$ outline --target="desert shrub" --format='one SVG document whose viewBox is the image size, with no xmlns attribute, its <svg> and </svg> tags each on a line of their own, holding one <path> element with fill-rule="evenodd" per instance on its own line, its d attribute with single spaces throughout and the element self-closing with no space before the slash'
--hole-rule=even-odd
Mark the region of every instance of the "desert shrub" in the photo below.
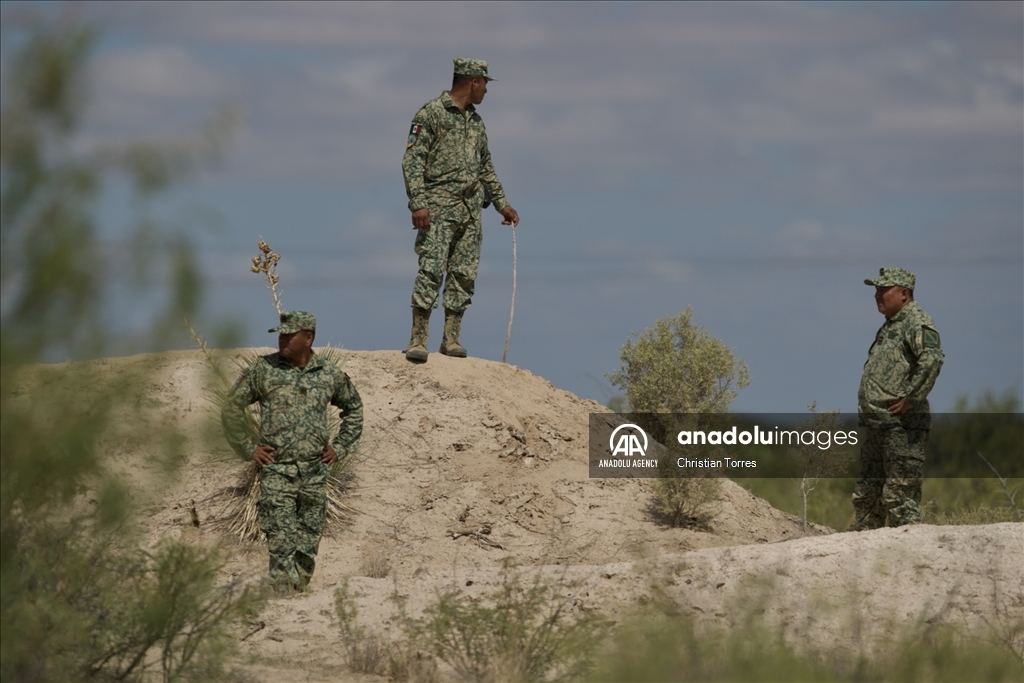
<svg viewBox="0 0 1024 683">
<path fill-rule="evenodd" d="M 596 665 L 590 680 L 623 683 L 655 681 L 669 682 L 680 681 L 726 681 L 736 683 L 742 681 L 786 681 L 816 683 L 837 680 L 826 667 L 798 656 L 767 629 L 750 624 L 727 631 L 698 630 L 691 619 L 681 616 L 669 616 L 651 611 L 625 620 L 617 629 Z"/>
<path fill-rule="evenodd" d="M 407 653 L 428 652 L 451 667 L 461 679 L 471 681 L 557 681 L 578 679 L 589 670 L 593 652 L 606 633 L 607 623 L 595 613 L 577 609 L 570 582 L 543 578 L 538 572 L 531 580 L 509 562 L 501 570 L 501 585 L 492 592 L 474 599 L 457 588 L 442 592 L 418 619 L 404 618 L 407 640 L 404 649 Z"/>
<path fill-rule="evenodd" d="M 636 420 L 652 438 L 663 443 L 671 450 L 676 447 L 672 436 L 679 426 L 671 415 L 690 414 L 710 415 L 727 412 L 739 389 L 750 384 L 746 365 L 719 340 L 711 337 L 705 328 L 693 323 L 690 308 L 677 316 L 658 319 L 655 326 L 629 338 L 620 350 L 621 369 L 606 375 L 611 383 L 623 390 L 630 411 L 638 416 Z M 715 514 L 714 503 L 718 498 L 720 483 L 714 478 L 685 476 L 677 468 L 661 467 L 660 476 L 654 483 L 653 511 L 675 526 L 705 526 Z M 652 414 L 665 414 L 664 419 Z"/>
<path fill-rule="evenodd" d="M 942 525 L 972 525 L 989 524 L 1020 521 L 1020 510 L 1006 505 L 998 505 L 988 506 L 969 502 L 954 506 L 942 506 L 934 499 L 927 502 L 923 507 L 922 521 L 929 524 Z"/>
<path fill-rule="evenodd" d="M 674 472 L 670 471 L 654 482 L 655 495 L 651 505 L 655 514 L 664 518 L 674 527 L 706 528 L 717 512 L 717 503 L 720 492 L 720 483 L 717 478 L 698 476 L 674 476 Z"/>
<path fill-rule="evenodd" d="M 339 622 L 348 668 L 355 673 L 382 675 L 388 673 L 392 656 L 387 640 L 375 633 L 367 634 L 364 628 L 357 624 L 358 611 L 355 600 L 351 597 L 347 578 L 335 592 L 335 609 Z"/>
<path fill-rule="evenodd" d="M 4 300 L 0 313 L 0 645 L 0 679 L 7 681 L 145 680 L 215 679 L 219 674 L 233 621 L 252 607 L 253 595 L 236 584 L 218 582 L 218 555 L 168 541 L 147 552 L 140 548 L 130 526 L 133 490 L 108 470 L 103 445 L 111 441 L 115 415 L 139 415 L 137 398 L 152 381 L 147 370 L 119 377 L 95 364 L 37 365 L 47 361 L 101 356 L 115 343 L 152 337 L 167 342 L 168 322 L 196 308 L 199 290 L 189 250 L 180 238 L 160 240 L 140 201 L 132 204 L 142 212 L 124 236 L 131 258 L 130 264 L 112 264 L 101 245 L 91 211 L 110 173 L 120 173 L 134 184 L 141 201 L 166 185 L 195 160 L 189 149 L 134 145 L 114 150 L 90 149 L 74 136 L 85 101 L 84 78 L 92 33 L 73 22 L 28 24 L 4 17 L 3 123 L 0 127 L 0 276 Z M 169 295 L 169 307 L 158 307 L 145 329 L 125 330 L 110 308 L 112 265 L 133 271 L 132 291 Z M 170 472 L 181 457 L 180 438 L 168 429 L 131 419 L 116 434 L 120 443 L 146 443 L 149 464 L 164 464 Z M 112 316 L 121 333 L 115 341 L 108 333 Z"/>
<path fill-rule="evenodd" d="M 153 553 L 125 552 L 98 556 L 99 565 L 92 568 L 93 588 L 67 598 L 77 611 L 91 616 L 92 626 L 87 672 L 91 676 L 104 675 L 120 680 L 143 679 L 147 674 L 159 672 L 161 680 L 170 681 L 185 678 L 214 678 L 222 673 L 222 662 L 233 646 L 232 624 L 256 609 L 259 597 L 237 580 L 219 584 L 217 576 L 223 564 L 216 553 L 165 539 Z M 52 588 L 59 593 L 62 587 L 59 582 Z"/>
<path fill-rule="evenodd" d="M 621 369 L 606 375 L 610 382 L 624 391 L 630 410 L 637 413 L 716 413 L 727 412 L 739 389 L 749 385 L 748 371 L 742 360 L 734 357 L 733 352 L 718 339 L 710 337 L 706 329 L 693 323 L 690 308 L 677 316 L 658 319 L 653 327 L 638 335 L 632 334 L 620 350 Z"/>
<path fill-rule="evenodd" d="M 787 645 L 774 629 L 753 618 L 728 629 L 710 627 L 700 628 L 687 616 L 648 612 L 627 618 L 615 631 L 588 680 L 622 683 L 654 681 L 760 682 L 787 681 L 799 682 L 856 681 L 1020 681 L 1024 670 L 1017 654 L 1004 643 L 988 638 L 965 638 L 949 627 L 910 624 L 896 629 L 868 654 L 853 657 L 848 643 L 837 643 L 832 651 L 799 652 Z"/>
</svg>

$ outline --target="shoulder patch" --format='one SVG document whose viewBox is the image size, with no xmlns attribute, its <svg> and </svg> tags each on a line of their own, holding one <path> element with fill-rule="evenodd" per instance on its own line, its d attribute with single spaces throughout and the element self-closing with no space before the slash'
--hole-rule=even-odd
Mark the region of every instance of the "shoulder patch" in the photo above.
<svg viewBox="0 0 1024 683">
<path fill-rule="evenodd" d="M 931 328 L 924 326 L 923 329 L 923 346 L 926 348 L 940 348 L 940 338 L 938 332 Z"/>
<path fill-rule="evenodd" d="M 412 147 L 415 143 L 421 130 L 421 125 L 419 124 L 413 123 L 410 128 L 410 129 L 407 141 L 407 148 Z"/>
</svg>

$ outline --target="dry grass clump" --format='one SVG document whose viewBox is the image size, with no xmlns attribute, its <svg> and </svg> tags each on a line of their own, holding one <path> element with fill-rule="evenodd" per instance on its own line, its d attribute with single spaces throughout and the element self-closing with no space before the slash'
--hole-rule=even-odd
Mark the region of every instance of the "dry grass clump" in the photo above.
<svg viewBox="0 0 1024 683">
<path fill-rule="evenodd" d="M 374 544 L 365 550 L 361 563 L 360 569 L 362 574 L 370 578 L 383 578 L 387 577 L 391 570 L 389 551 L 385 546 L 378 544 Z"/>
<path fill-rule="evenodd" d="M 347 665 L 352 672 L 376 675 L 384 675 L 388 674 L 392 657 L 388 643 L 378 634 L 367 634 L 363 628 L 356 623 L 358 612 L 356 604 L 349 592 L 348 580 L 346 578 L 335 592 L 335 606 L 346 654 Z"/>
<path fill-rule="evenodd" d="M 699 625 L 688 613 L 665 614 L 649 608 L 622 621 L 600 653 L 588 680 L 621 683 L 655 681 L 699 681 L 731 683 L 742 681 L 881 681 L 1021 681 L 1024 673 L 1018 641 L 978 634 L 969 636 L 948 625 L 921 622 L 892 627 L 886 637 L 869 647 L 855 632 L 837 640 L 831 648 L 810 652 L 797 650 L 784 642 L 776 628 L 754 613 L 730 627 Z M 1018 619 L 1011 623 L 1020 634 L 1021 623 Z M 852 604 L 843 607 L 855 614 L 858 608 Z"/>
</svg>

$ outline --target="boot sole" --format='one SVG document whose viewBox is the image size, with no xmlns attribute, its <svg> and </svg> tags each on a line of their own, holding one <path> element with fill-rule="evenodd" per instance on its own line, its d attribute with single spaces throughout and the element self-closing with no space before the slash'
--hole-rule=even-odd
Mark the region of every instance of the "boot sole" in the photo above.
<svg viewBox="0 0 1024 683">
<path fill-rule="evenodd" d="M 464 350 L 458 351 L 450 351 L 442 347 L 438 352 L 449 357 L 460 358 L 466 358 L 468 353 Z"/>
<path fill-rule="evenodd" d="M 428 358 L 428 352 L 416 350 L 407 351 L 405 355 L 406 359 L 411 362 L 420 363 L 426 362 Z"/>
</svg>

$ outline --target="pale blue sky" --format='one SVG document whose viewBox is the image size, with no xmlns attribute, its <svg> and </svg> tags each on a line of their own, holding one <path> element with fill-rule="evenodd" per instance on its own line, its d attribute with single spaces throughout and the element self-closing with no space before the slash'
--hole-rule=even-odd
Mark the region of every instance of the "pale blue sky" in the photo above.
<svg viewBox="0 0 1024 683">
<path fill-rule="evenodd" d="M 244 115 L 222 168 L 179 189 L 167 206 L 202 207 L 205 219 L 191 224 L 208 283 L 204 326 L 229 317 L 242 325 L 245 344 L 271 343 L 269 295 L 246 267 L 260 235 L 284 255 L 280 269 L 286 306 L 314 311 L 320 318 L 318 340 L 354 349 L 402 349 L 409 333 L 409 293 L 416 265 L 400 165 L 410 118 L 419 106 L 448 87 L 454 55 L 487 59 L 496 77 L 482 106 L 497 172 L 523 221 L 518 229 L 518 297 L 509 360 L 577 394 L 605 401 L 612 391 L 602 375 L 618 367 L 617 351 L 630 333 L 692 306 L 695 320 L 745 358 L 753 381 L 733 405 L 738 411 L 797 412 L 815 397 L 820 407 L 853 410 L 861 365 L 881 319 L 863 282 L 885 264 L 910 268 L 918 277 L 917 297 L 940 329 L 947 360 L 932 396 L 934 408 L 948 410 L 957 394 L 1023 388 L 1024 368 L 1024 7 L 1021 3 L 466 3 L 84 3 L 75 11 L 102 30 L 93 70 L 93 102 L 85 130 L 90 143 L 186 132 L 223 106 L 236 106 Z M 463 341 L 473 356 L 501 360 L 511 292 L 511 240 L 497 213 L 488 212 L 477 294 L 465 320 Z M 123 212 L 115 192 L 102 206 L 112 240 Z M 431 350 L 440 341 L 436 315 Z"/>
</svg>

